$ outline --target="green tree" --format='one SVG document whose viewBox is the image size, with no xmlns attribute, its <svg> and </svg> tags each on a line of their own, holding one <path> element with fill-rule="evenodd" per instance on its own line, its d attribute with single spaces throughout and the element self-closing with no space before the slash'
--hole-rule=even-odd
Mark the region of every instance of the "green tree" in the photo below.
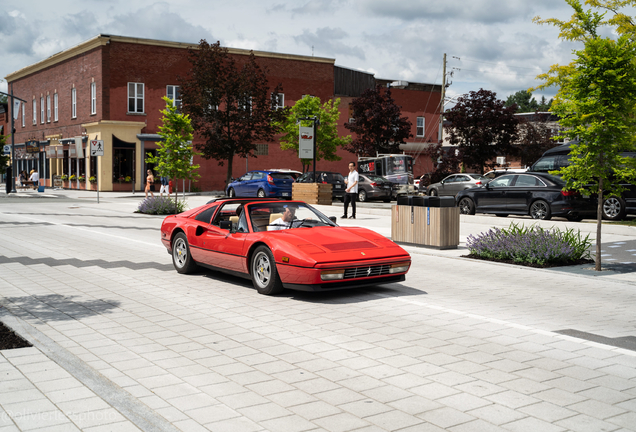
<svg viewBox="0 0 636 432">
<path fill-rule="evenodd" d="M 515 112 L 521 113 L 530 112 L 534 112 L 539 110 L 539 105 L 536 100 L 532 95 L 532 93 L 526 90 L 520 90 L 509 96 L 508 97 L 505 103 L 505 107 L 511 107 L 516 104 Z"/>
<path fill-rule="evenodd" d="M 518 120 L 514 114 L 514 107 L 505 107 L 504 102 L 496 98 L 496 93 L 488 90 L 481 89 L 458 98 L 455 107 L 445 112 L 444 117 L 450 124 L 446 129 L 450 143 L 459 147 L 463 157 L 463 163 L 472 170 L 482 173 L 497 166 L 496 157 L 503 155 L 514 155 L 517 150 L 514 144 L 517 138 L 517 130 Z"/>
<path fill-rule="evenodd" d="M 356 138 L 344 149 L 360 156 L 374 156 L 378 153 L 398 153 L 400 145 L 405 143 L 406 138 L 412 137 L 411 130 L 412 125 L 408 118 L 401 115 L 401 107 L 397 105 L 392 97 L 390 88 L 384 89 L 380 84 L 375 87 L 365 90 L 360 97 L 353 100 L 351 104 L 353 123 L 348 122 L 344 124 L 345 128 L 356 134 Z"/>
<path fill-rule="evenodd" d="M 607 194 L 620 194 L 622 189 L 617 182 L 636 182 L 636 161 L 620 156 L 623 151 L 634 150 L 634 133 L 636 129 L 635 102 L 636 98 L 636 45 L 632 25 L 629 32 L 623 19 L 617 22 L 604 20 L 606 14 L 589 10 L 585 11 L 578 0 L 566 0 L 575 11 L 569 22 L 552 19 L 546 20 L 534 19 L 540 23 L 547 23 L 560 27 L 560 38 L 583 42 L 583 49 L 577 50 L 573 62 L 565 66 L 554 65 L 548 74 L 540 76 L 545 82 L 542 86 L 556 85 L 560 87 L 551 110 L 560 116 L 560 124 L 567 129 L 562 134 L 572 139 L 578 136 L 580 143 L 571 147 L 571 165 L 558 171 L 567 182 L 566 188 L 598 195 L 596 247 L 596 270 L 601 271 L 601 223 L 604 198 Z M 598 31 L 600 25 L 617 25 L 618 39 L 599 36 Z M 598 7 L 631 3 L 615 1 L 588 1 Z"/>
<path fill-rule="evenodd" d="M 180 77 L 181 84 L 182 110 L 190 115 L 194 129 L 206 142 L 196 145 L 204 158 L 217 160 L 220 166 L 227 164 L 226 183 L 232 176 L 232 162 L 235 155 L 245 158 L 254 156 L 257 143 L 272 141 L 277 131 L 274 122 L 284 117 L 285 109 L 276 109 L 277 95 L 283 90 L 279 84 L 271 93 L 265 71 L 258 65 L 253 52 L 240 64 L 217 42 L 211 45 L 201 39 L 198 48 L 189 50 L 189 60 L 192 66 L 188 77 Z"/>
<path fill-rule="evenodd" d="M 316 142 L 316 160 L 338 161 L 342 158 L 337 155 L 338 148 L 348 145 L 351 141 L 351 136 L 339 137 L 337 127 L 340 115 L 339 109 L 340 99 L 329 100 L 322 105 L 319 97 L 304 97 L 296 102 L 283 120 L 276 123 L 283 135 L 280 142 L 282 150 L 293 150 L 297 156 L 299 149 L 299 127 L 297 123 L 301 117 L 317 117 L 320 123 L 317 129 Z M 306 172 L 314 159 L 300 159 L 304 173 Z M 300 126 L 312 126 L 312 121 L 301 120 Z"/>
<path fill-rule="evenodd" d="M 198 172 L 199 165 L 190 164 L 194 156 L 201 154 L 194 151 L 192 143 L 193 135 L 193 129 L 189 115 L 178 113 L 178 108 L 174 106 L 172 100 L 164 96 L 163 99 L 166 103 L 166 107 L 162 112 L 162 124 L 159 128 L 159 134 L 163 139 L 157 143 L 158 148 L 155 156 L 148 153 L 145 162 L 155 164 L 155 169 L 159 175 L 178 180 L 196 180 L 201 176 Z M 178 200 L 177 186 L 178 182 L 174 184 L 175 201 Z"/>
</svg>

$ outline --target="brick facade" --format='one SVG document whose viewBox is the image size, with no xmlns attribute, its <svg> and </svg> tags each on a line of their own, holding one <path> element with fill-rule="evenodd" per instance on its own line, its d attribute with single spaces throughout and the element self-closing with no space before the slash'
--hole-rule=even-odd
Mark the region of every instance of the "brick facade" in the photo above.
<svg viewBox="0 0 636 432">
<path fill-rule="evenodd" d="M 100 185 L 101 190 L 113 190 L 113 160 L 112 143 L 115 139 L 135 143 L 135 184 L 142 185 L 144 168 L 141 153 L 157 146 L 151 141 L 140 142 L 136 135 L 141 134 L 152 135 L 158 133 L 167 85 L 179 85 L 179 77 L 187 76 L 189 68 L 187 44 L 107 36 L 101 35 L 84 43 L 7 76 L 7 80 L 13 87 L 15 95 L 29 101 L 26 107 L 25 127 L 21 126 L 21 113 L 16 123 L 16 144 L 30 140 L 49 141 L 54 145 L 86 133 L 90 139 L 104 139 L 107 152 L 102 159 L 98 174 L 105 180 Z M 271 88 L 282 83 L 286 106 L 291 106 L 304 95 L 318 96 L 323 102 L 334 97 L 334 59 L 329 59 L 259 52 L 255 52 L 258 64 L 266 70 Z M 403 89 L 393 89 L 393 96 L 413 125 L 413 138 L 407 148 L 409 154 L 416 156 L 415 176 L 429 170 L 430 162 L 418 156 L 426 142 L 437 142 L 437 127 L 441 94 L 440 86 L 424 85 L 410 85 Z M 278 141 L 268 143 L 269 154 L 247 160 L 248 169 L 285 168 L 301 170 L 301 163 L 294 152 L 281 150 Z M 200 166 L 201 179 L 195 185 L 202 190 L 222 190 L 224 186 L 226 167 L 220 168 L 216 160 L 196 160 Z M 128 113 L 128 83 L 144 83 L 144 113 Z M 53 96 L 58 93 L 58 121 L 40 121 L 40 98 L 50 95 L 53 112 Z M 348 161 L 358 159 L 353 154 L 340 150 L 341 162 L 318 162 L 318 169 L 346 173 Z M 341 96 L 339 134 L 350 134 L 343 126 L 348 118 L 348 108 L 352 96 Z M 233 163 L 233 173 L 235 177 L 245 173 L 246 160 L 236 157 Z M 418 116 L 426 118 L 426 137 L 416 137 L 416 120 Z M 230 53 L 239 64 L 247 59 L 248 51 L 230 49 Z M 97 109 L 95 114 L 91 114 L 91 82 L 96 82 Z M 74 87 L 77 95 L 77 117 L 71 117 L 71 95 Z M 53 160 L 51 176 L 66 169 L 57 161 Z M 34 126 L 31 101 L 35 98 L 37 107 L 37 122 Z M 90 169 L 89 160 L 86 164 L 87 173 Z"/>
</svg>

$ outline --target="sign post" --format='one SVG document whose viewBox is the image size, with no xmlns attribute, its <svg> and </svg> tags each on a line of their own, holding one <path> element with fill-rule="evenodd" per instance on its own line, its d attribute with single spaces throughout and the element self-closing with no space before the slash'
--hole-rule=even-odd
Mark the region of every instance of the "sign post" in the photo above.
<svg viewBox="0 0 636 432">
<path fill-rule="evenodd" d="M 299 126 L 299 158 L 313 158 L 313 171 L 314 183 L 317 183 L 316 174 L 316 142 L 317 128 L 320 123 L 319 119 L 314 116 L 312 117 L 300 117 L 298 120 L 308 120 L 312 121 L 312 127 Z"/>
<path fill-rule="evenodd" d="M 90 140 L 90 155 L 96 157 L 100 156 L 100 157 L 104 155 L 104 144 L 103 140 Z M 100 175 L 96 176 L 97 180 L 97 203 L 99 203 L 99 176 Z M 99 163 L 95 165 L 99 166 Z"/>
</svg>

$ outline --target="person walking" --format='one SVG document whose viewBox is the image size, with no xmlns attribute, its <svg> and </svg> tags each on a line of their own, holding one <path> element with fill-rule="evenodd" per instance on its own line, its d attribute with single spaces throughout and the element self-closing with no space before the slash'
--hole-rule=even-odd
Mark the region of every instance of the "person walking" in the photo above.
<svg viewBox="0 0 636 432">
<path fill-rule="evenodd" d="M 154 199 L 154 177 L 151 170 L 149 168 L 147 171 L 147 175 L 145 191 L 145 197 L 148 198 L 149 191 L 151 195 Z"/>
<path fill-rule="evenodd" d="M 160 197 L 161 195 L 162 197 L 165 190 L 166 195 L 170 196 L 169 187 L 169 178 L 166 176 L 161 176 L 160 179 L 161 184 L 160 193 Z"/>
<path fill-rule="evenodd" d="M 355 163 L 350 161 L 349 166 L 349 172 L 348 176 L 345 180 L 347 187 L 345 191 L 344 208 L 344 215 L 340 218 L 347 219 L 348 208 L 349 202 L 351 202 L 352 212 L 352 216 L 348 217 L 351 219 L 356 219 L 356 202 L 358 191 L 358 183 L 359 177 L 358 173 L 355 169 Z"/>
</svg>

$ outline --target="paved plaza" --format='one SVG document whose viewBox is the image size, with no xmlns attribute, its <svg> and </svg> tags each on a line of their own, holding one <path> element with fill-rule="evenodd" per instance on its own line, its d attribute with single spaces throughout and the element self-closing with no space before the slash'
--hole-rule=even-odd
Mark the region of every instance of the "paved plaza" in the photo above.
<svg viewBox="0 0 636 432">
<path fill-rule="evenodd" d="M 406 246 L 414 262 L 405 282 L 378 287 L 323 293 L 286 292 L 270 297 L 257 294 L 250 281 L 206 270 L 183 276 L 173 270 L 171 258 L 158 239 L 162 217 L 134 213 L 144 194 L 102 193 L 98 205 L 95 192 L 50 190 L 8 196 L 0 192 L 0 320 L 31 342 L 34 347 L 0 351 L 0 431 L 156 431 L 273 432 L 330 431 L 479 432 L 636 431 L 636 268 L 628 261 L 636 236 L 636 228 L 607 225 L 602 236 L 607 270 L 596 274 L 589 265 L 544 270 L 465 259 L 465 237 L 516 221 L 531 224 L 529 219 L 462 216 L 460 249 L 443 251 Z M 390 210 L 360 206 L 356 220 L 338 220 L 338 224 L 364 226 L 390 237 Z M 579 228 L 594 233 L 595 224 L 575 224 L 555 219 L 541 225 Z M 327 216 L 341 216 L 342 206 L 318 206 Z M 211 196 L 188 196 L 190 208 L 207 202 Z"/>
</svg>

